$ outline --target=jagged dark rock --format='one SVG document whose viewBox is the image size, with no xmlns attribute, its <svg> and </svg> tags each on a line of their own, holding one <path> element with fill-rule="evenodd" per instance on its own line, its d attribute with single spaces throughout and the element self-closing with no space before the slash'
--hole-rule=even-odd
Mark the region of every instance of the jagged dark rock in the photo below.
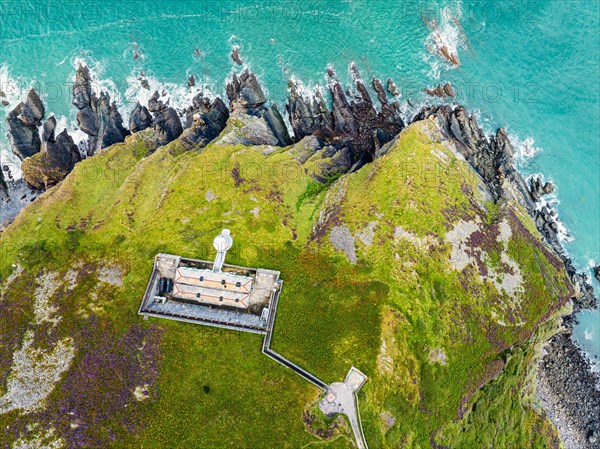
<svg viewBox="0 0 600 449">
<path fill-rule="evenodd" d="M 301 94 L 296 82 L 290 80 L 288 83 L 290 96 L 286 107 L 295 137 L 298 141 L 307 136 L 313 135 L 325 140 L 330 140 L 334 137 L 333 122 L 333 118 L 320 92 L 318 90 L 313 97 L 306 97 Z"/>
<path fill-rule="evenodd" d="M 6 119 L 8 127 L 8 136 L 12 151 L 19 159 L 23 160 L 28 157 L 30 157 L 39 152 L 41 147 L 41 141 L 39 136 L 38 127 L 25 124 L 19 117 L 24 106 L 24 103 L 20 103 L 10 112 L 9 112 Z"/>
<path fill-rule="evenodd" d="M 447 82 L 443 87 L 445 95 L 449 97 L 454 98 L 456 94 L 450 82 Z"/>
<path fill-rule="evenodd" d="M 230 102 L 230 107 L 231 111 L 239 111 L 253 114 L 265 104 L 267 99 L 259 82 L 256 76 L 247 69 L 239 76 L 234 74 L 231 81 L 226 85 L 227 96 Z"/>
<path fill-rule="evenodd" d="M 534 200 L 525 182 L 519 173 L 515 170 L 513 162 L 514 150 L 504 129 L 499 129 L 497 133 L 488 140 L 473 115 L 469 115 L 463 106 L 459 106 L 453 109 L 450 105 L 424 107 L 412 121 L 434 118 L 445 135 L 456 142 L 459 150 L 465 158 L 476 170 L 482 177 L 489 187 L 493 197 L 497 200 L 512 191 L 502 187 L 506 178 L 511 181 L 513 187 L 521 194 L 513 195 L 530 212 L 535 209 Z"/>
<path fill-rule="evenodd" d="M 171 107 L 165 107 L 165 108 L 156 113 L 153 120 L 152 125 L 159 137 L 158 143 L 161 145 L 165 145 L 170 142 L 178 138 L 182 134 L 183 130 L 181 121 L 176 111 Z"/>
<path fill-rule="evenodd" d="M 4 172 L 4 168 L 0 168 L 0 204 L 7 199 L 8 199 L 8 184 L 5 178 Z"/>
<path fill-rule="evenodd" d="M 594 266 L 593 269 L 594 276 L 600 283 L 600 265 L 596 265 L 598 266 Z"/>
<path fill-rule="evenodd" d="M 33 88 L 28 93 L 26 101 L 24 102 L 18 117 L 25 125 L 30 126 L 39 126 L 44 115 L 45 111 L 43 104 L 39 96 Z"/>
<path fill-rule="evenodd" d="M 62 181 L 74 167 L 76 163 L 82 160 L 78 147 L 65 129 L 55 137 L 56 120 L 52 115 L 44 124 L 41 151 L 33 156 L 24 160 L 22 164 L 23 177 L 29 186 L 37 190 L 44 190 Z"/>
<path fill-rule="evenodd" d="M 196 81 L 194 76 L 192 75 L 190 75 L 188 79 L 188 87 L 194 87 L 196 85 Z"/>
<path fill-rule="evenodd" d="M 339 149 L 346 148 L 353 153 L 353 162 L 348 169 L 356 169 L 373 159 L 380 147 L 394 138 L 405 126 L 400 114 L 400 108 L 397 102 L 389 103 L 380 79 L 373 78 L 372 82 L 381 106 L 381 112 L 377 111 L 373 102 L 356 66 L 352 64 L 350 68 L 355 82 L 356 93 L 345 92 L 332 69 L 327 69 L 330 79 L 328 86 L 332 100 L 332 112 L 328 110 L 325 102 L 318 91 L 313 96 L 301 95 L 300 85 L 293 81 L 289 82 L 290 97 L 286 107 L 290 118 L 296 141 L 313 134 Z"/>
<path fill-rule="evenodd" d="M 41 147 L 41 143 L 38 130 L 45 112 L 43 104 L 39 96 L 33 88 L 28 92 L 27 99 L 23 102 L 19 103 L 12 111 L 8 113 L 6 118 L 8 126 L 8 136 L 13 153 L 22 160 L 39 152 Z"/>
<path fill-rule="evenodd" d="M 138 101 L 136 105 L 131 113 L 129 121 L 129 127 L 131 132 L 133 133 L 141 131 L 151 126 L 153 120 L 151 115 L 148 109 L 144 105 L 143 107 Z"/>
<path fill-rule="evenodd" d="M 181 137 L 181 141 L 189 147 L 205 146 L 218 136 L 225 127 L 229 116 L 229 110 L 220 98 L 216 98 L 213 102 L 208 98 L 198 94 L 193 101 L 193 105 L 186 110 L 186 128 Z"/>
<path fill-rule="evenodd" d="M 77 117 L 81 130 L 89 136 L 87 149 L 88 155 L 92 155 L 101 149 L 116 143 L 122 142 L 129 133 L 122 125 L 122 118 L 118 111 L 115 103 L 110 101 L 110 95 L 102 91 L 98 98 L 92 89 L 92 82 L 89 70 L 86 66 L 80 65 L 77 70 L 75 82 L 73 86 L 73 103 L 79 110 Z"/>
<path fill-rule="evenodd" d="M 227 85 L 227 95 L 230 102 L 230 108 L 232 115 L 238 122 L 238 130 L 227 134 L 224 142 L 237 143 L 247 145 L 263 145 L 286 146 L 292 143 L 287 127 L 278 107 L 274 104 L 268 109 L 265 104 L 267 99 L 259 82 L 254 74 L 247 70 L 239 76 L 235 74 Z"/>
<path fill-rule="evenodd" d="M 167 105 L 160 99 L 160 95 L 158 91 L 155 91 L 154 93 L 148 102 L 148 107 L 147 107 L 150 112 L 155 113 L 162 111 L 167 108 Z"/>
<path fill-rule="evenodd" d="M 374 89 L 377 94 L 379 102 L 383 105 L 387 104 L 388 102 L 384 87 L 382 83 L 378 78 L 374 77 L 372 77 L 372 84 Z"/>
<path fill-rule="evenodd" d="M 555 189 L 554 185 L 550 182 L 543 183 L 539 176 L 533 176 L 530 180 L 530 190 L 533 197 L 537 202 L 545 195 L 552 193 Z"/>
<path fill-rule="evenodd" d="M 263 115 L 264 118 L 269 126 L 273 132 L 278 141 L 278 146 L 287 146 L 292 144 L 292 140 L 289 135 L 287 127 L 281 114 L 276 104 L 273 104 Z"/>
<path fill-rule="evenodd" d="M 150 86 L 148 80 L 144 77 L 140 77 L 139 79 L 141 87 L 147 90 L 150 90 Z"/>
</svg>

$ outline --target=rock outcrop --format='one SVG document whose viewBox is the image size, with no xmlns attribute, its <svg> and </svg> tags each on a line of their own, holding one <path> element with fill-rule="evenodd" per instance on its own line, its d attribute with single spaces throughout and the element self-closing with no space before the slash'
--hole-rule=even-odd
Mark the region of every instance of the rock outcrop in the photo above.
<svg viewBox="0 0 600 449">
<path fill-rule="evenodd" d="M 149 111 L 146 107 L 137 102 L 135 107 L 131 113 L 129 121 L 129 127 L 131 132 L 133 133 L 141 131 L 151 126 L 152 122 L 152 116 Z"/>
<path fill-rule="evenodd" d="M 286 146 L 292 143 L 284 120 L 275 103 L 270 108 L 266 107 L 267 98 L 256 76 L 247 70 L 240 75 L 234 74 L 226 89 L 230 105 L 231 117 L 229 131 L 221 142 L 231 144 L 256 145 Z"/>
<path fill-rule="evenodd" d="M 596 265 L 598 266 L 594 266 L 593 269 L 594 276 L 600 283 L 600 265 Z"/>
<path fill-rule="evenodd" d="M 289 90 L 289 99 L 286 107 L 295 137 L 298 141 L 307 136 L 313 135 L 324 140 L 332 140 L 334 135 L 333 122 L 333 118 L 320 91 L 317 90 L 314 95 L 311 96 L 300 93 L 298 82 L 291 80 L 288 82 Z"/>
<path fill-rule="evenodd" d="M 246 70 L 239 76 L 234 74 L 230 82 L 228 82 L 226 90 L 228 98 L 230 102 L 230 108 L 232 111 L 245 112 L 252 115 L 260 111 L 264 106 L 267 100 L 263 90 L 256 76 L 250 71 Z"/>
<path fill-rule="evenodd" d="M 43 104 L 39 96 L 33 88 L 28 93 L 26 101 L 18 104 L 7 116 L 8 132 L 8 136 L 13 153 L 22 160 L 39 152 L 41 147 L 41 142 L 38 129 L 45 112 Z"/>
<path fill-rule="evenodd" d="M 5 200 L 8 199 L 8 186 L 7 182 L 5 178 L 4 171 L 1 167 L 0 170 L 0 202 Z"/>
<path fill-rule="evenodd" d="M 76 163 L 82 160 L 78 147 L 65 129 L 57 135 L 55 135 L 56 125 L 56 119 L 52 116 L 44 123 L 41 151 L 33 156 L 28 158 L 23 161 L 22 166 L 23 177 L 29 186 L 37 190 L 44 190 L 54 185 L 63 180 L 74 167 Z"/>
<path fill-rule="evenodd" d="M 434 88 L 426 88 L 425 91 L 428 95 L 437 97 L 442 98 L 454 98 L 456 94 L 450 82 L 443 85 L 441 84 Z"/>
<path fill-rule="evenodd" d="M 538 369 L 538 392 L 550 417 L 557 427 L 566 447 L 581 448 L 596 448 L 600 432 L 600 421 L 594 411 L 600 407 L 600 394 L 596 387 L 600 379 L 593 371 L 589 362 L 571 338 L 572 328 L 577 322 L 575 314 L 581 310 L 597 307 L 598 302 L 586 273 L 578 272 L 564 251 L 559 237 L 560 227 L 556 214 L 551 207 L 540 203 L 542 196 L 553 192 L 554 186 L 549 182 L 543 183 L 540 177 L 533 177 L 528 185 L 516 170 L 513 162 L 514 150 L 504 129 L 487 138 L 473 116 L 468 115 L 464 107 L 434 106 L 424 108 L 413 120 L 433 119 L 444 136 L 456 143 L 457 148 L 484 180 L 495 200 L 516 200 L 531 215 L 542 237 L 561 259 L 574 287 L 574 294 L 571 298 L 574 313 L 561 318 L 565 331 L 553 337 L 547 345 Z"/>
<path fill-rule="evenodd" d="M 332 108 L 330 112 L 319 90 L 313 94 L 303 94 L 300 84 L 294 81 L 289 82 L 290 97 L 286 108 L 288 112 L 295 137 L 298 141 L 308 135 L 314 135 L 338 149 L 349 148 L 352 152 L 353 163 L 351 168 L 356 169 L 368 162 L 372 161 L 380 147 L 394 138 L 405 127 L 401 117 L 399 103 L 389 102 L 381 81 L 376 78 L 371 79 L 380 104 L 380 111 L 376 109 L 368 91 L 356 67 L 352 64 L 351 69 L 354 78 L 356 91 L 352 93 L 345 93 L 332 68 L 328 70 L 329 80 L 328 86 L 332 100 Z"/>
<path fill-rule="evenodd" d="M 400 92 L 397 86 L 390 77 L 387 80 L 387 89 L 393 96 L 398 97 L 400 96 Z"/>
<path fill-rule="evenodd" d="M 217 137 L 226 126 L 229 115 L 229 111 L 227 107 L 219 97 L 212 101 L 208 98 L 198 94 L 193 101 L 193 105 L 186 110 L 186 128 L 181 137 L 181 141 L 189 147 L 205 146 Z"/>
<path fill-rule="evenodd" d="M 77 70 L 75 82 L 73 86 L 73 103 L 79 111 L 77 115 L 77 119 L 81 130 L 89 136 L 87 151 L 88 155 L 93 155 L 101 149 L 107 147 L 116 143 L 123 142 L 129 131 L 123 127 L 123 120 L 114 102 L 111 103 L 109 94 L 104 92 L 100 93 L 99 98 L 92 88 L 92 81 L 89 70 L 86 66 L 80 65 Z"/>
<path fill-rule="evenodd" d="M 530 190 L 533 197 L 536 201 L 540 200 L 543 196 L 554 192 L 555 186 L 551 182 L 547 182 L 543 183 L 542 179 L 538 176 L 533 176 L 530 180 Z"/>
<path fill-rule="evenodd" d="M 158 145 L 165 145 L 179 137 L 183 131 L 183 127 L 179 115 L 175 109 L 169 106 L 168 101 L 163 101 L 158 91 L 156 91 L 148 102 L 148 106 L 146 110 L 140 108 L 140 114 L 136 118 L 140 117 L 141 114 L 146 115 L 146 111 L 152 113 L 152 121 L 150 125 L 156 132 L 158 136 Z"/>
<path fill-rule="evenodd" d="M 559 238 L 560 226 L 555 212 L 547 205 L 542 206 L 539 202 L 542 194 L 551 193 L 554 188 L 551 183 L 542 184 L 539 178 L 532 179 L 529 186 L 515 168 L 514 161 L 514 149 L 504 129 L 500 128 L 495 135 L 487 137 L 479 126 L 475 117 L 468 114 L 463 106 L 453 107 L 446 105 L 425 107 L 415 117 L 413 121 L 428 119 L 434 120 L 444 135 L 455 142 L 458 149 L 484 180 L 495 200 L 512 199 L 518 202 L 533 218 L 537 228 L 545 240 L 562 259 L 575 287 L 579 293 L 572 299 L 576 311 L 597 306 L 597 300 L 594 296 L 592 288 L 585 274 L 577 272 L 570 259 L 565 253 Z"/>
<path fill-rule="evenodd" d="M 266 121 L 268 125 L 277 139 L 277 146 L 287 146 L 291 144 L 292 140 L 289 135 L 287 127 L 283 118 L 276 104 L 273 104 L 268 110 L 264 112 L 263 117 Z"/>
<path fill-rule="evenodd" d="M 160 145 L 164 145 L 178 138 L 182 134 L 183 130 L 180 118 L 174 108 L 170 107 L 167 107 L 155 113 L 152 126 L 159 135 L 159 141 Z"/>
<path fill-rule="evenodd" d="M 516 170 L 513 163 L 514 149 L 504 129 L 499 129 L 496 134 L 489 138 L 482 132 L 474 115 L 469 115 L 463 105 L 455 108 L 446 105 L 425 107 L 416 115 L 413 121 L 428 119 L 434 119 L 445 135 L 457 143 L 457 147 L 468 162 L 476 169 L 488 186 L 493 196 L 497 200 L 515 190 L 520 194 L 515 195 L 517 200 L 529 211 L 533 211 L 535 207 L 535 202 L 524 180 Z M 508 189 L 505 180 L 511 181 L 511 185 L 515 189 Z"/>
</svg>

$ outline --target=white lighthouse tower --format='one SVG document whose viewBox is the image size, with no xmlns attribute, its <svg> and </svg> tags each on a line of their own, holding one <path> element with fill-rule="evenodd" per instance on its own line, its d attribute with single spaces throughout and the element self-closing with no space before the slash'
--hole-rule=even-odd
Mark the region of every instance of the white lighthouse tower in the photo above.
<svg viewBox="0 0 600 449">
<path fill-rule="evenodd" d="M 213 267 L 213 272 L 219 273 L 222 272 L 222 269 L 227 251 L 231 248 L 233 244 L 233 240 L 230 234 L 230 229 L 223 229 L 220 235 L 217 236 L 214 240 L 213 245 L 217 252 L 217 253 Z"/>
</svg>

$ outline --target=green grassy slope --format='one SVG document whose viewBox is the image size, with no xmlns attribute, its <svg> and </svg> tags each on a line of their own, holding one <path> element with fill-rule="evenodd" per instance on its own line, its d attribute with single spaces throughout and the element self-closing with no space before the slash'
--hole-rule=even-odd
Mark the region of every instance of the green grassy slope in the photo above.
<svg viewBox="0 0 600 449">
<path fill-rule="evenodd" d="M 167 252 L 195 258 L 213 258 L 212 239 L 224 227 L 231 229 L 235 241 L 228 263 L 281 270 L 285 282 L 273 341 L 274 349 L 329 382 L 340 381 L 352 364 L 371 378 L 360 394 L 363 422 L 370 448 L 426 448 L 433 442 L 450 447 L 511 447 L 554 447 L 557 437 L 547 421 L 532 409 L 530 365 L 536 350 L 529 338 L 544 331 L 538 325 L 555 315 L 570 293 L 560 261 L 544 248 L 529 221 L 514 204 L 491 205 L 480 191 L 479 178 L 437 138 L 429 121 L 410 126 L 387 155 L 355 173 L 333 177 L 323 185 L 312 178 L 324 160 L 318 153 L 302 165 L 289 149 L 211 145 L 197 151 L 184 151 L 177 141 L 150 154 L 141 133 L 78 165 L 68 178 L 26 209 L 0 237 L 2 292 L 0 303 L 0 395 L 8 392 L 14 353 L 33 331 L 35 347 L 48 351 L 70 337 L 76 352 L 70 366 L 41 407 L 26 414 L 14 410 L 0 415 L 0 446 L 52 427 L 67 447 L 244 448 L 353 447 L 347 427 L 342 424 L 325 441 L 314 435 L 320 426 L 334 425 L 317 417 L 308 430 L 303 420 L 319 392 L 300 378 L 261 354 L 258 336 L 160 320 L 144 321 L 136 314 L 156 253 Z M 49 296 L 59 322 L 34 322 L 43 275 L 55 274 L 54 288 Z M 472 230 L 460 241 L 451 238 L 463 229 Z M 136 386 L 148 399 L 136 399 Z M 502 432 L 495 428 L 494 421 L 504 423 Z M 77 404 L 94 404 L 88 412 Z"/>
</svg>

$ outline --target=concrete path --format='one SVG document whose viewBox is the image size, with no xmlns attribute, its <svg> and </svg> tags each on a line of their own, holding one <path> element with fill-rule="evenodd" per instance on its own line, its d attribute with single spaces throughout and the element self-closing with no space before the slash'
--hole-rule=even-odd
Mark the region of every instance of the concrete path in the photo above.
<svg viewBox="0 0 600 449">
<path fill-rule="evenodd" d="M 325 398 L 319 404 L 320 409 L 325 415 L 330 416 L 339 413 L 345 414 L 348 418 L 357 443 L 358 449 L 368 449 L 361 425 L 354 391 L 345 383 L 337 383 L 330 384 L 325 393 Z"/>
</svg>

